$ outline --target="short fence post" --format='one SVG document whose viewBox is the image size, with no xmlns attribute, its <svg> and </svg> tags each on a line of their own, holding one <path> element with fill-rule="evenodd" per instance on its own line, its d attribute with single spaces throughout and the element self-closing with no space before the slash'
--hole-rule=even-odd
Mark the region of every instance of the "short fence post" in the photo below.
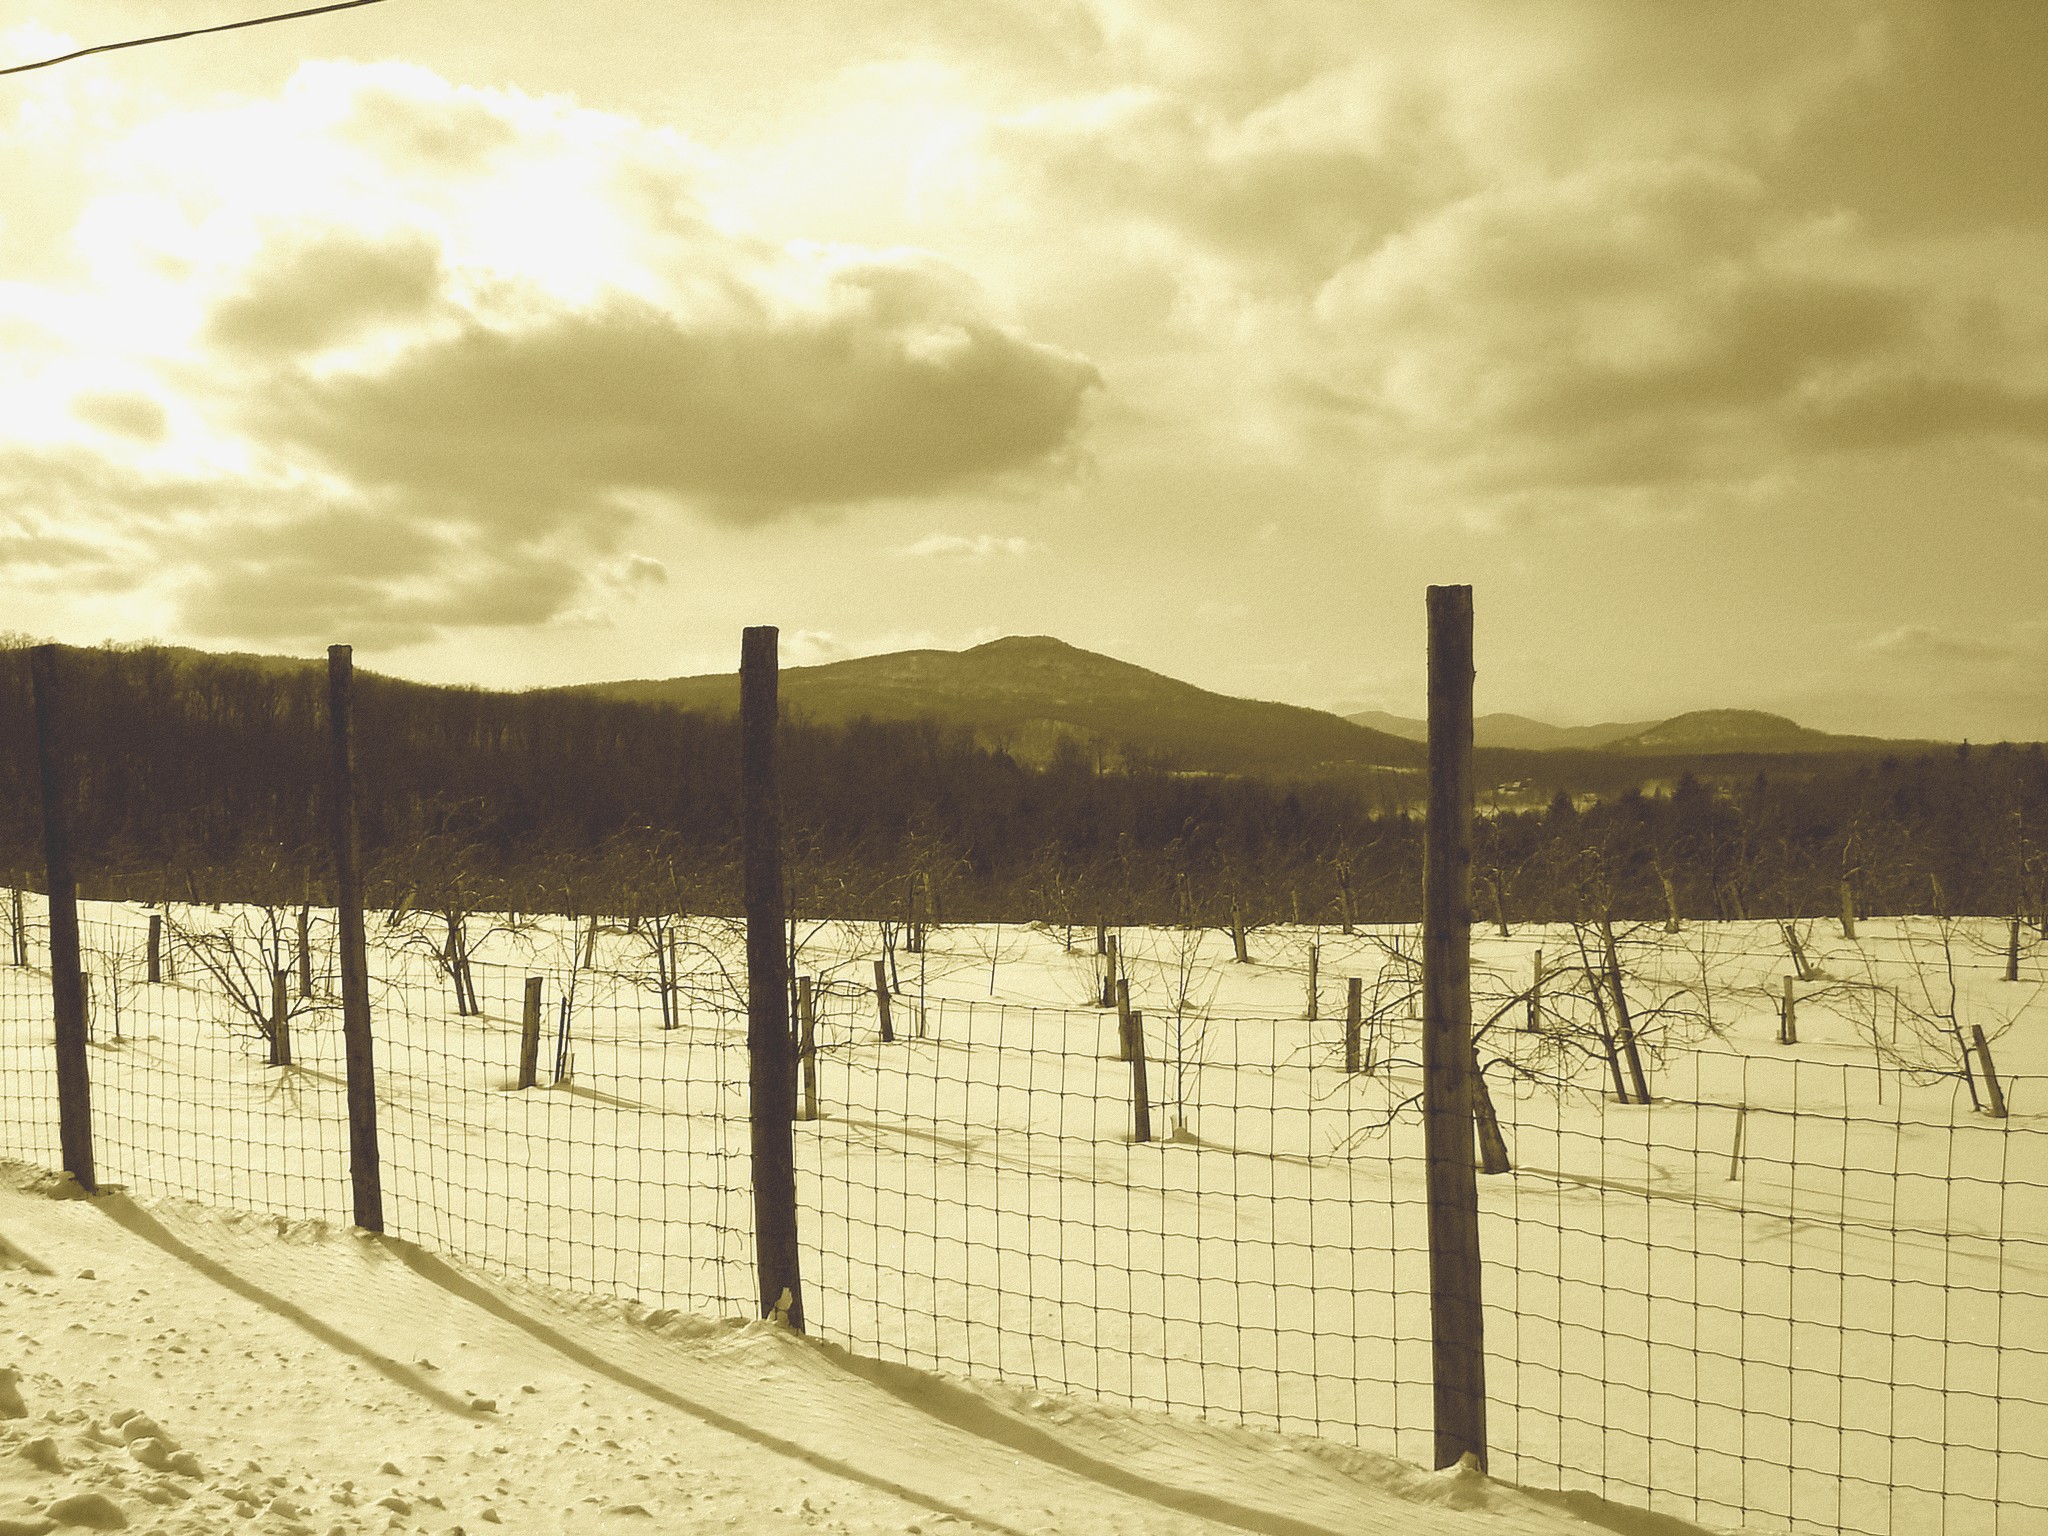
<svg viewBox="0 0 2048 1536">
<path fill-rule="evenodd" d="M 1151 1139 L 1151 1122 L 1142 1011 L 1131 1011 L 1128 1016 L 1126 1039 L 1132 1070 L 1134 1114 L 1134 1142 L 1147 1144 Z"/>
<path fill-rule="evenodd" d="M 887 983 L 886 962 L 878 957 L 873 963 L 874 971 L 874 986 L 877 1008 L 880 1038 L 883 1044 L 893 1043 L 895 1038 L 891 1012 L 891 994 Z"/>
<path fill-rule="evenodd" d="M 1794 978 L 1788 974 L 1784 979 L 1780 1007 L 1779 1044 L 1797 1044 L 1796 1009 L 1796 999 L 1794 989 Z"/>
<path fill-rule="evenodd" d="M 2010 921 L 2009 936 L 2006 957 L 2006 965 L 2003 979 L 2008 982 L 2017 982 L 2019 978 L 2019 965 L 2021 922 L 2020 916 L 2015 912 Z"/>
<path fill-rule="evenodd" d="M 783 1318 L 799 1332 L 804 1325 L 797 1231 L 791 1115 L 794 1095 L 794 1063 L 788 1006 L 781 836 L 776 757 L 778 722 L 778 630 L 770 625 L 744 629 L 740 675 L 741 815 L 749 1027 L 751 1149 L 760 1315 Z"/>
<path fill-rule="evenodd" d="M 290 1033 L 289 993 L 291 970 L 287 967 L 273 968 L 273 980 L 271 1002 L 269 1066 L 288 1066 L 292 1064 L 292 1049 Z"/>
<path fill-rule="evenodd" d="M 1118 1023 L 1117 1027 L 1118 1059 L 1125 1062 L 1131 1060 L 1131 1033 L 1128 979 L 1119 977 L 1115 991 L 1115 1001 Z"/>
<path fill-rule="evenodd" d="M 810 976 L 798 977 L 798 1013 L 800 1034 L 797 1047 L 801 1070 L 803 1096 L 800 1117 L 807 1122 L 819 1119 L 816 1062 L 816 1038 L 813 981 Z"/>
<path fill-rule="evenodd" d="M 1534 953 L 1531 990 L 1528 998 L 1525 1031 L 1536 1032 L 1541 1031 L 1542 1007 L 1542 993 L 1546 975 L 1543 949 L 1539 948 Z"/>
<path fill-rule="evenodd" d="M 1981 1065 L 1989 1102 L 1989 1112 L 1993 1118 L 2003 1119 L 2009 1117 L 2003 1090 L 1996 1073 L 1988 1042 L 1981 1026 L 1972 1024 L 1971 1029 L 1973 1040 Z"/>
<path fill-rule="evenodd" d="M 1347 1074 L 1357 1074 L 1360 1068 L 1360 1037 L 1362 1021 L 1362 978 L 1352 977 L 1347 980 L 1346 1013 L 1344 1039 L 1344 1069 Z"/>
<path fill-rule="evenodd" d="M 152 913 L 149 919 L 147 943 L 147 979 L 150 984 L 162 983 L 162 944 L 163 922 L 161 913 Z"/>
<path fill-rule="evenodd" d="M 1119 945 L 1116 937 L 1111 936 L 1106 941 L 1104 966 L 1100 994 L 1100 1006 L 1107 1007 L 1114 1006 L 1116 999 L 1116 985 L 1119 975 Z"/>
<path fill-rule="evenodd" d="M 1427 1168 L 1436 1465 L 1447 1468 L 1470 1454 L 1484 1471 L 1487 1455 L 1485 1366 L 1474 1136 L 1474 1067 L 1470 995 L 1473 698 L 1472 595 L 1470 586 L 1431 586 L 1428 591 L 1428 803 L 1425 823 L 1423 975 L 1424 1124 Z"/>
<path fill-rule="evenodd" d="M 97 1193 L 92 1130 L 84 980 L 81 969 L 76 885 L 72 868 L 66 810 L 68 775 L 58 736 L 61 714 L 56 678 L 57 646 L 43 645 L 32 648 L 30 658 L 47 878 L 49 939 L 61 1153 L 64 1167 L 85 1192 Z"/>
<path fill-rule="evenodd" d="M 352 650 L 347 644 L 329 647 L 330 795 L 330 828 L 337 889 L 337 949 L 341 981 L 354 1225 L 380 1233 L 384 1230 L 360 856 L 360 835 L 356 801 Z"/>
<path fill-rule="evenodd" d="M 1307 974 L 1306 1021 L 1315 1023 L 1318 1019 L 1319 963 L 1320 945 L 1312 942 L 1308 947 L 1307 958 Z"/>
<path fill-rule="evenodd" d="M 527 976 L 524 985 L 520 1061 L 517 1087 L 523 1090 L 537 1087 L 538 1056 L 542 1005 L 543 977 Z"/>
</svg>

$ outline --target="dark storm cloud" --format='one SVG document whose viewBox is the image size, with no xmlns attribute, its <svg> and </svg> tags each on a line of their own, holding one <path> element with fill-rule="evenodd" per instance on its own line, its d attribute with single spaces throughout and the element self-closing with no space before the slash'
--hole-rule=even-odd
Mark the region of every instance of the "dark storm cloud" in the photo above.
<svg viewBox="0 0 2048 1536">
<path fill-rule="evenodd" d="M 517 527 L 566 519 L 622 490 L 661 492 L 738 521 L 886 497 L 921 496 L 1044 460 L 1070 442 L 1096 371 L 1083 360 L 960 312 L 948 289 L 908 267 L 873 265 L 839 272 L 825 308 L 782 316 L 761 302 L 718 324 L 694 324 L 641 299 L 616 296 L 591 309 L 559 312 L 512 326 L 469 319 L 451 334 L 426 337 L 381 371 L 320 375 L 299 369 L 277 375 L 245 403 L 252 428 L 268 441 L 306 452 L 353 484 L 426 496 Z"/>
<path fill-rule="evenodd" d="M 208 320 L 209 340 L 234 353 L 282 355 L 311 351 L 350 339 L 368 324 L 417 319 L 435 299 L 440 277 L 438 249 L 425 235 L 407 231 L 382 240 L 344 229 L 286 237 L 261 251 L 235 290 L 213 307 Z"/>
</svg>

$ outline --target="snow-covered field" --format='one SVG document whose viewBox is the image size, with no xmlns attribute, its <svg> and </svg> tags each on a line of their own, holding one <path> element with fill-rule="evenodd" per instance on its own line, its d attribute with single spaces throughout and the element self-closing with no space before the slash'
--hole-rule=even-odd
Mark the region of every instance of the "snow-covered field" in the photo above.
<svg viewBox="0 0 2048 1536">
<path fill-rule="evenodd" d="M 2048 1526 L 2048 1209 L 2041 1092 L 2048 1042 L 2041 945 L 2029 935 L 2018 983 L 2003 982 L 2003 924 L 1866 921 L 1854 943 L 1822 925 L 1798 924 L 1810 978 L 1795 982 L 1797 1044 L 1779 1044 L 1776 1004 L 1792 959 L 1776 925 L 1723 923 L 1623 933 L 1620 949 L 1653 1102 L 1617 1103 L 1570 929 L 1475 937 L 1481 1054 L 1516 1171 L 1481 1177 L 1492 1471 L 1526 1485 L 1580 1488 L 1713 1524 L 1891 1532 L 2015 1532 Z M 861 1358 L 1309 1436 L 1426 1462 L 1430 1455 L 1429 1302 L 1412 981 L 1412 934 L 1261 930 L 1240 966 L 1225 934 L 1121 933 L 1132 1006 L 1143 1011 L 1153 1142 L 1133 1143 L 1132 1066 L 1117 1060 L 1115 1013 L 1088 1005 L 1100 985 L 1093 935 L 986 927 L 937 930 L 925 954 L 897 953 L 893 1044 L 878 1037 L 872 925 L 803 925 L 798 963 L 818 996 L 817 1117 L 795 1127 L 807 1326 Z M 444 930 L 419 917 L 372 928 L 383 1169 L 390 1232 L 494 1272 L 687 1314 L 747 1316 L 754 1292 L 738 933 L 698 920 L 678 934 L 678 1027 L 664 1030 L 650 933 L 600 933 L 587 970 L 564 922 L 468 920 L 480 1015 L 461 1018 L 433 949 Z M 173 976 L 140 980 L 145 909 L 92 906 L 85 935 L 95 997 L 95 1118 L 101 1183 L 299 1220 L 345 1221 L 349 1203 L 339 1024 L 322 975 L 292 1025 L 294 1067 L 266 1066 L 264 1041 L 198 962 L 202 931 L 256 933 L 264 913 L 174 909 Z M 0 968 L 0 1154 L 51 1167 L 58 1160 L 45 976 Z M 2010 1116 L 1972 1109 L 1950 1024 L 1987 1030 Z M 523 978 L 544 977 L 540 1088 L 516 1088 Z M 1345 981 L 1362 977 L 1361 1072 L 1344 1071 Z M 1537 948 L 1551 969 L 1538 1030 L 1523 1029 Z M 1319 942 L 1316 1020 L 1306 1019 L 1310 943 Z"/>
</svg>

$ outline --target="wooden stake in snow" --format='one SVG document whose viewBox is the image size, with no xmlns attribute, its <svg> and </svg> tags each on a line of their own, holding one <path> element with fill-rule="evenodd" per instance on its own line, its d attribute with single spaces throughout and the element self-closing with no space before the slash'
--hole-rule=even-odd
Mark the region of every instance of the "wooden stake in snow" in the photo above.
<svg viewBox="0 0 2048 1536">
<path fill-rule="evenodd" d="M 808 976 L 798 977 L 798 1010 L 799 1036 L 797 1047 L 802 1079 L 802 1101 L 799 1118 L 807 1122 L 819 1119 L 816 1065 L 815 1021 L 812 978 Z"/>
<path fill-rule="evenodd" d="M 2006 965 L 2003 979 L 2008 982 L 2017 982 L 2019 978 L 2019 965 L 2021 922 L 2020 917 L 2016 912 L 2010 920 L 2009 936 L 2006 957 Z"/>
<path fill-rule="evenodd" d="M 543 977 L 527 976 L 524 983 L 520 1061 L 517 1087 L 523 1090 L 537 1087 L 538 1056 L 542 1007 Z"/>
<path fill-rule="evenodd" d="M 1320 945 L 1312 942 L 1308 947 L 1307 958 L 1307 974 L 1306 1021 L 1315 1023 L 1318 1018 L 1319 967 Z"/>
<path fill-rule="evenodd" d="M 1430 1258 L 1435 1464 L 1447 1468 L 1470 1454 L 1484 1471 L 1487 1456 L 1485 1366 L 1474 1135 L 1473 1050 L 1470 988 L 1473 712 L 1473 612 L 1470 586 L 1431 586 L 1428 591 L 1428 804 L 1425 824 L 1423 968 L 1423 1094 Z"/>
<path fill-rule="evenodd" d="M 308 905 L 301 905 L 296 915 L 296 957 L 298 973 L 298 991 L 301 998 L 311 998 L 313 978 L 310 939 L 310 910 Z"/>
<path fill-rule="evenodd" d="M 2002 1086 L 1996 1073 L 1988 1042 L 1981 1026 L 1972 1024 L 1971 1028 L 1972 1038 L 1981 1066 L 1986 1086 L 1989 1112 L 1993 1118 L 2003 1119 L 2008 1117 L 2007 1107 Z"/>
<path fill-rule="evenodd" d="M 760 1315 L 784 1315 L 792 1328 L 802 1332 L 804 1323 L 797 1235 L 791 1116 L 795 1076 L 787 990 L 781 830 L 777 776 L 778 688 L 778 630 L 761 625 L 744 630 L 740 674 L 742 853 L 748 987 L 751 1137 Z"/>
<path fill-rule="evenodd" d="M 350 1159 L 354 1223 L 367 1231 L 384 1231 L 365 931 L 362 903 L 360 839 L 356 798 L 352 650 L 345 644 L 329 648 L 330 833 L 337 888 L 337 947 L 343 1003 L 343 1027 L 350 1139 Z"/>
<path fill-rule="evenodd" d="M 1539 947 L 1534 954 L 1532 973 L 1532 983 L 1527 1003 L 1525 1030 L 1531 1032 L 1540 1031 L 1542 1022 L 1542 994 L 1545 978 L 1544 951 Z"/>
<path fill-rule="evenodd" d="M 1118 1060 L 1129 1061 L 1131 1057 L 1131 1013 L 1127 978 L 1119 978 L 1115 990 L 1115 1001 L 1118 1023 Z"/>
<path fill-rule="evenodd" d="M 66 808 L 68 783 L 58 735 L 61 712 L 57 686 L 57 646 L 45 644 L 31 649 L 30 661 L 46 865 L 51 983 L 55 1025 L 55 1060 L 63 1166 L 85 1192 L 97 1193 L 91 1119 L 86 1000 L 81 963 L 76 887 L 71 861 Z"/>
<path fill-rule="evenodd" d="M 874 975 L 874 989 L 876 1001 L 880 1039 L 884 1044 L 893 1043 L 895 1038 L 891 1013 L 891 996 L 887 981 L 886 962 L 878 957 L 873 963 Z"/>
<path fill-rule="evenodd" d="M 1134 1116 L 1134 1142 L 1147 1144 L 1151 1139 L 1151 1124 L 1142 1011 L 1131 1011 L 1128 1016 L 1126 1044 L 1132 1069 Z"/>
<path fill-rule="evenodd" d="M 1728 1177 L 1730 1181 L 1739 1179 L 1743 1152 L 1746 1117 L 1746 1107 L 1738 1107 L 1736 1111 L 1732 1141 Z"/>
<path fill-rule="evenodd" d="M 1344 1069 L 1347 1074 L 1356 1075 L 1360 1069 L 1360 1038 L 1362 1022 L 1362 977 L 1347 978 L 1344 1044 Z"/>
<path fill-rule="evenodd" d="M 1116 984 L 1119 972 L 1119 947 L 1117 938 L 1112 936 L 1107 939 L 1100 991 L 1100 1006 L 1107 1007 L 1114 1006 L 1116 1001 Z"/>
<path fill-rule="evenodd" d="M 163 923 L 161 913 L 151 913 L 149 920 L 147 943 L 147 982 L 154 984 L 162 982 L 162 943 Z"/>
</svg>

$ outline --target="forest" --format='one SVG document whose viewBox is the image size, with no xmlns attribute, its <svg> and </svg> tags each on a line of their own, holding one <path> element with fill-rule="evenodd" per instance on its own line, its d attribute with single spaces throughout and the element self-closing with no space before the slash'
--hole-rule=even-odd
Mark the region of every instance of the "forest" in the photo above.
<svg viewBox="0 0 2048 1536">
<path fill-rule="evenodd" d="M 1420 913 L 1421 816 L 1388 801 L 1383 781 L 1192 774 L 1147 764 L 1109 769 L 1076 746 L 1033 768 L 932 720 L 829 725 L 784 720 L 780 772 L 790 901 L 798 914 L 929 921 L 1240 924 L 1409 922 Z M 1777 917 L 1941 911 L 2043 919 L 2048 865 L 2048 761 L 2038 745 L 1948 748 L 1917 756 L 1696 763 L 1655 794 L 1633 785 L 1592 797 L 1559 792 L 1546 809 L 1482 814 L 1475 838 L 1475 916 L 1504 923 L 1585 917 Z M 358 675 L 356 718 L 363 829 L 372 905 L 614 915 L 738 910 L 738 739 L 734 718 L 567 692 L 499 693 Z M 72 835 L 82 895 L 142 900 L 330 902 L 325 806 L 328 743 L 324 668 L 131 647 L 61 651 L 57 751 L 69 784 Z M 34 722 L 26 649 L 0 649 L 0 871 L 40 886 L 40 822 Z"/>
</svg>

